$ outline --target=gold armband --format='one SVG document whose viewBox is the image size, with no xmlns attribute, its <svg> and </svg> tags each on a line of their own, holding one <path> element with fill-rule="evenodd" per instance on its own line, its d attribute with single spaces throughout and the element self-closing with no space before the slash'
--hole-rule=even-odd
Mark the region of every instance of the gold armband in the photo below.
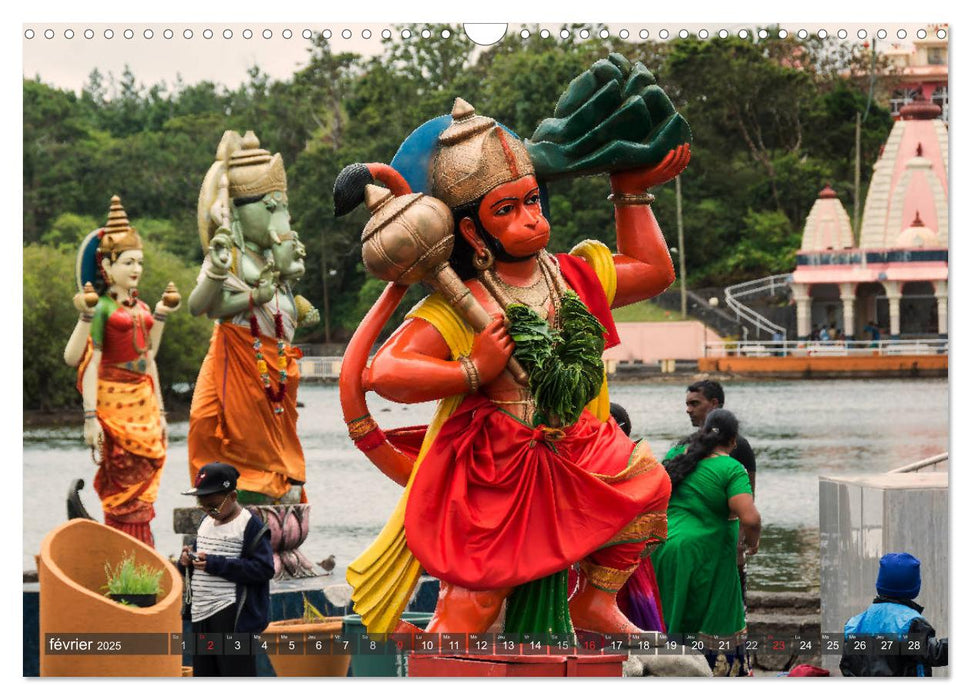
<svg viewBox="0 0 971 700">
<path fill-rule="evenodd" d="M 477 392 L 481 384 L 480 377 L 478 371 L 470 357 L 466 355 L 462 355 L 458 359 L 464 370 L 466 375 L 466 380 L 472 393 Z"/>
<path fill-rule="evenodd" d="M 608 196 L 608 201 L 613 202 L 615 206 L 628 206 L 649 205 L 653 203 L 656 198 L 653 194 L 645 192 L 641 194 L 626 194 L 622 193 L 612 194 Z"/>
</svg>

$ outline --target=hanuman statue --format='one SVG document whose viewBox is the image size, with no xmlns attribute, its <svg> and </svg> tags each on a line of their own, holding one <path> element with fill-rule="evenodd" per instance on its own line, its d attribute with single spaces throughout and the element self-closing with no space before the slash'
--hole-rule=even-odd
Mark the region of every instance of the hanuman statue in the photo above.
<svg viewBox="0 0 971 700">
<path fill-rule="evenodd" d="M 554 111 L 527 143 L 462 99 L 456 99 L 451 114 L 431 120 L 410 135 L 389 165 L 376 163 L 347 166 L 334 187 L 338 215 L 364 200 L 373 214 L 363 234 L 365 267 L 391 283 L 362 323 L 344 356 L 341 399 L 352 439 L 381 470 L 406 488 L 400 503 L 376 541 L 347 569 L 355 606 L 371 633 L 401 630 L 400 615 L 422 570 L 441 579 L 440 598 L 427 632 L 475 632 L 488 631 L 505 607 L 506 632 L 568 632 L 635 633 L 641 631 L 619 610 L 616 595 L 649 551 L 665 538 L 670 480 L 646 442 L 633 443 L 610 417 L 602 351 L 620 342 L 610 310 L 657 295 L 674 281 L 673 266 L 647 190 L 676 177 L 690 159 L 690 131 L 647 69 L 613 53 L 573 81 Z M 616 222 L 616 253 L 597 240 L 584 241 L 567 254 L 549 254 L 550 224 L 542 204 L 545 179 L 607 172 Z M 418 440 L 413 429 L 382 431 L 366 411 L 367 390 L 401 403 L 439 401 L 436 415 Z M 421 279 L 437 289 L 417 305 L 367 365 L 367 352 L 409 284 Z M 567 571 L 576 564 L 581 572 L 578 591 L 567 591 Z"/>
</svg>

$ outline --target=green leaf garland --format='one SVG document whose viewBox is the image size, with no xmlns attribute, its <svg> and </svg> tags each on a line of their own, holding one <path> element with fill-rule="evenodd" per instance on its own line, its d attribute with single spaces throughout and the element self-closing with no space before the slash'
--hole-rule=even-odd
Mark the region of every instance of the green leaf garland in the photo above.
<svg viewBox="0 0 971 700">
<path fill-rule="evenodd" d="M 514 356 L 529 374 L 529 387 L 538 408 L 534 424 L 545 423 L 558 419 L 564 425 L 571 425 L 577 421 L 585 405 L 598 395 L 603 379 L 604 327 L 589 311 L 574 291 L 568 291 L 562 298 L 559 314 L 560 328 L 553 328 L 532 309 L 524 304 L 510 304 L 505 311 L 510 322 L 509 333 L 516 345 Z"/>
</svg>

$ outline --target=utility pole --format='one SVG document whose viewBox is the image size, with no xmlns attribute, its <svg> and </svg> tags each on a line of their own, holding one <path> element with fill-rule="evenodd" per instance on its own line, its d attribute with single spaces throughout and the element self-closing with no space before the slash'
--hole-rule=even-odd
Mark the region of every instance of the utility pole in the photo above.
<svg viewBox="0 0 971 700">
<path fill-rule="evenodd" d="M 323 294 L 323 305 L 324 335 L 325 343 L 331 343 L 330 325 L 329 290 L 328 278 L 329 276 L 329 268 L 326 249 L 326 237 L 322 232 L 321 239 L 321 267 Z"/>
<path fill-rule="evenodd" d="M 855 137 L 855 165 L 854 184 L 853 207 L 853 227 L 854 235 L 858 242 L 860 233 L 859 228 L 860 224 L 859 213 L 859 203 L 861 172 L 861 115 L 858 111 L 856 114 Z"/>
<path fill-rule="evenodd" d="M 682 319 L 686 318 L 687 313 L 686 276 L 683 221 L 682 216 L 682 195 L 680 174 L 675 178 L 676 182 L 676 215 L 678 239 L 680 289 L 681 313 Z"/>
</svg>

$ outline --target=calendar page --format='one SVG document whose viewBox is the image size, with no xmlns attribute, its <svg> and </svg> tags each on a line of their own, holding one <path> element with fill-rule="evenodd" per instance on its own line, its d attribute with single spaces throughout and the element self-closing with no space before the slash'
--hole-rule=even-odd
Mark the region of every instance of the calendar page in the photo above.
<svg viewBox="0 0 971 700">
<path fill-rule="evenodd" d="M 680 20 L 524 23 L 264 21 L 28 21 L 22 24 L 23 478 L 24 676 L 514 677 L 947 675 L 949 490 L 950 25 L 941 22 L 711 21 L 685 7 Z"/>
</svg>

